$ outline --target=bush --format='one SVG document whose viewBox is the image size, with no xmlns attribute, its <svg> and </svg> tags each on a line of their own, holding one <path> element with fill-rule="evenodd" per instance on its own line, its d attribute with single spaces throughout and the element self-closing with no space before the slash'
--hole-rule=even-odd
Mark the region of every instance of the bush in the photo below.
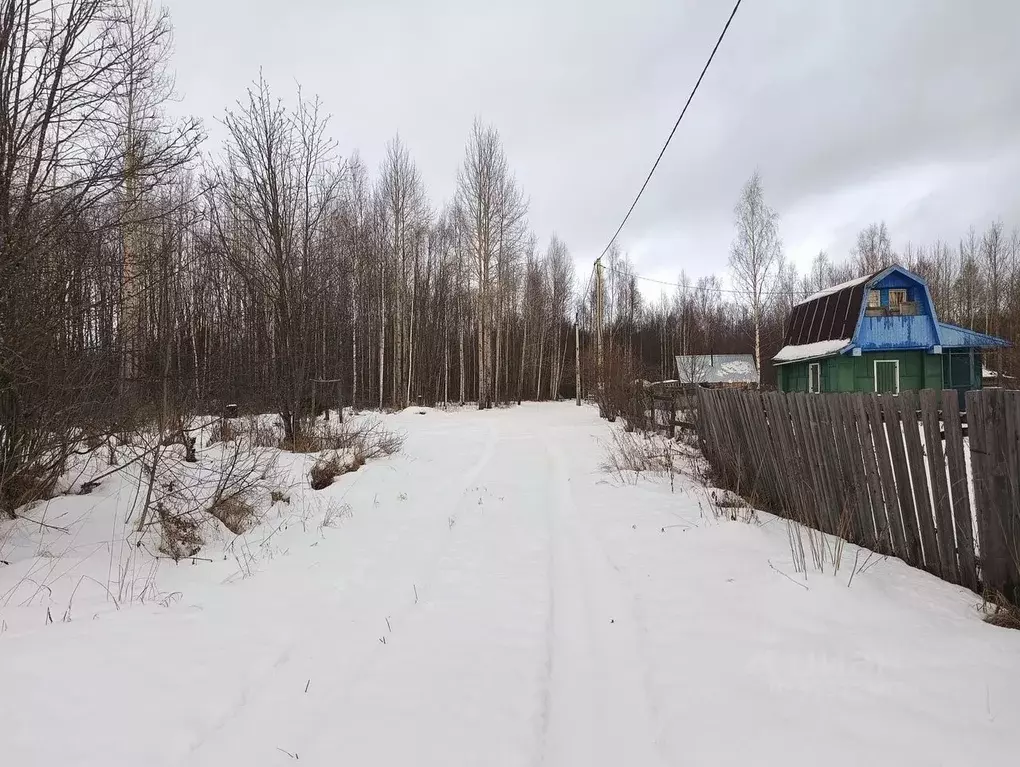
<svg viewBox="0 0 1020 767">
<path fill-rule="evenodd" d="M 60 476 L 62 467 L 57 465 L 45 465 L 41 462 L 25 465 L 5 476 L 0 476 L 0 510 L 13 519 L 19 507 L 52 497 L 55 486 Z"/>
<path fill-rule="evenodd" d="M 221 442 L 231 442 L 236 440 L 238 436 L 238 431 L 230 420 L 224 418 L 217 421 L 212 428 L 209 440 L 207 445 L 212 445 Z"/>
<path fill-rule="evenodd" d="M 178 561 L 196 555 L 200 549 L 203 542 L 198 531 L 198 522 L 189 514 L 174 514 L 168 511 L 161 503 L 157 507 L 158 519 L 161 533 L 159 551 Z"/>
<path fill-rule="evenodd" d="M 315 462 L 311 469 L 309 474 L 311 487 L 315 490 L 321 490 L 331 485 L 336 477 L 348 472 L 352 470 L 343 462 L 337 454 L 333 454 L 327 457 L 321 458 Z"/>
<path fill-rule="evenodd" d="M 280 441 L 279 432 L 273 426 L 262 423 L 257 419 L 253 417 L 249 417 L 246 424 L 245 431 L 250 442 L 250 447 L 271 448 L 275 448 L 280 446 Z"/>
<path fill-rule="evenodd" d="M 362 456 L 361 464 L 375 457 L 390 455 L 400 450 L 403 444 L 403 435 L 385 430 L 379 421 L 359 421 L 354 423 L 309 423 L 303 433 L 295 439 L 280 440 L 281 449 L 299 453 L 308 453 L 328 451 L 348 451 Z"/>
<path fill-rule="evenodd" d="M 209 513 L 216 518 L 229 530 L 236 535 L 245 532 L 253 526 L 256 517 L 254 507 L 240 495 L 236 495 L 221 499 L 210 507 Z"/>
</svg>

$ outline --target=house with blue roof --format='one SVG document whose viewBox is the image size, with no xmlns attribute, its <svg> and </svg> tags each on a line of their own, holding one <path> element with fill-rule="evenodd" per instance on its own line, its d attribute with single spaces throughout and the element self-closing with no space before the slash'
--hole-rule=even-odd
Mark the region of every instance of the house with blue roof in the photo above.
<svg viewBox="0 0 1020 767">
<path fill-rule="evenodd" d="M 773 359 L 777 372 L 778 389 L 787 392 L 872 392 L 897 394 L 904 390 L 935 389 L 956 389 L 962 404 L 965 391 L 982 388 L 982 352 L 1012 345 L 1006 340 L 939 321 L 928 287 L 921 277 L 895 264 L 881 271 L 815 293 L 794 307 L 787 324 L 784 346 Z"/>
</svg>

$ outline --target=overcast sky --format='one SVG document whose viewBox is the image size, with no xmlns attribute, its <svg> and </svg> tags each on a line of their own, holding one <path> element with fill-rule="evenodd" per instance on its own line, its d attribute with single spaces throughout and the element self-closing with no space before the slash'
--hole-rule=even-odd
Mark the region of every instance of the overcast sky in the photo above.
<svg viewBox="0 0 1020 767">
<path fill-rule="evenodd" d="M 584 272 L 612 235 L 663 143 L 731 9 L 731 0 L 515 0 L 168 0 L 176 31 L 175 66 L 182 110 L 203 118 L 214 144 L 223 137 L 216 120 L 262 70 L 276 93 L 289 99 L 297 83 L 320 96 L 333 116 L 332 132 L 345 154 L 357 148 L 372 169 L 379 165 L 387 140 L 399 131 L 421 170 L 435 205 L 451 198 L 472 119 L 477 116 L 496 125 L 530 205 L 531 226 L 544 241 L 555 231 L 565 240 Z M 732 234 L 732 210 L 742 184 L 756 167 L 761 170 L 768 202 L 779 211 L 786 253 L 804 267 L 820 248 L 839 259 L 850 250 L 860 227 L 884 218 L 896 250 L 907 241 L 957 240 L 972 222 L 980 228 L 997 216 L 1010 228 L 1020 222 L 1020 2 L 1007 0 L 745 0 L 673 142 L 619 241 L 645 276 L 674 280 L 683 268 L 693 276 L 725 271 Z"/>
</svg>

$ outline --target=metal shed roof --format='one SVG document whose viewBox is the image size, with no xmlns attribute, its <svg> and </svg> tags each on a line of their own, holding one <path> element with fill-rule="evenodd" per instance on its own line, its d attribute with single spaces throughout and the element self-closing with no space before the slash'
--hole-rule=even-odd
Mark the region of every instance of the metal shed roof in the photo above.
<svg viewBox="0 0 1020 767">
<path fill-rule="evenodd" d="M 680 355 L 675 358 L 679 377 L 681 383 L 713 384 L 740 383 L 756 384 L 760 381 L 753 354 L 731 354 L 717 355 Z"/>
</svg>

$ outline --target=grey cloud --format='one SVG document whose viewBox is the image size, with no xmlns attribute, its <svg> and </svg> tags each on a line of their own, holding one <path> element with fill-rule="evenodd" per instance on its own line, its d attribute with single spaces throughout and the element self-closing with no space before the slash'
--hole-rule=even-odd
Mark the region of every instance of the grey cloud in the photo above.
<svg viewBox="0 0 1020 767">
<path fill-rule="evenodd" d="M 620 241 L 648 274 L 706 273 L 723 269 L 731 235 L 731 211 L 740 186 L 755 167 L 761 168 L 768 198 L 783 216 L 782 234 L 788 250 L 800 259 L 816 245 L 840 256 L 850 248 L 856 231 L 877 217 L 887 220 L 895 243 L 957 237 L 969 224 L 1020 213 L 1020 186 L 1015 184 L 1020 148 L 1020 49 L 1013 38 L 1020 25 L 1020 4 L 1011 1 L 746 0 L 676 137 Z M 727 1 L 635 0 L 627 3 L 447 0 L 428 2 L 268 2 L 171 0 L 178 40 L 176 62 L 184 109 L 210 119 L 241 94 L 261 66 L 277 92 L 286 96 L 295 80 L 321 96 L 334 117 L 334 132 L 345 152 L 357 148 L 372 167 L 380 160 L 386 140 L 399 131 L 422 171 L 435 203 L 450 199 L 470 122 L 476 115 L 498 126 L 520 182 L 531 199 L 531 224 L 543 239 L 557 231 L 581 262 L 590 262 L 612 234 L 655 157 L 730 9 Z M 915 186 L 919 177 L 931 178 L 934 187 L 919 196 Z"/>
</svg>

